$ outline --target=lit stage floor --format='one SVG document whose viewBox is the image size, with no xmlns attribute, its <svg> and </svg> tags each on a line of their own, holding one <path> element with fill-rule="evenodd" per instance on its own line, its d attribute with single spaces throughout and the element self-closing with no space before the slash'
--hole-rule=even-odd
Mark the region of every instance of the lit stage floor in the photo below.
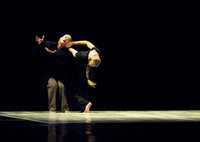
<svg viewBox="0 0 200 142">
<path fill-rule="evenodd" d="M 63 113 L 59 113 L 44 111 L 18 111 L 0 112 L 0 116 L 19 119 L 22 120 L 26 120 L 34 122 L 38 122 L 48 124 L 58 124 L 79 123 L 117 123 L 144 122 L 200 122 L 200 111 L 195 110 L 182 111 L 178 110 L 180 111 L 92 111 L 91 113 L 69 112 Z"/>
</svg>

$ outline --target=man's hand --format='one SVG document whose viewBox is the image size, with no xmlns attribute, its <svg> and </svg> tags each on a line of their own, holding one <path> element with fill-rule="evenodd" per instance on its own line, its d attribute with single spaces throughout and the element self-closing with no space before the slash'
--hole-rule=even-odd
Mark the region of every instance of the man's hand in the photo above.
<svg viewBox="0 0 200 142">
<path fill-rule="evenodd" d="M 87 82 L 90 87 L 95 88 L 96 88 L 96 83 L 88 79 Z"/>
<path fill-rule="evenodd" d="M 56 50 L 51 50 L 46 47 L 45 46 L 45 50 L 49 53 L 53 53 L 52 54 L 56 52 Z"/>
</svg>

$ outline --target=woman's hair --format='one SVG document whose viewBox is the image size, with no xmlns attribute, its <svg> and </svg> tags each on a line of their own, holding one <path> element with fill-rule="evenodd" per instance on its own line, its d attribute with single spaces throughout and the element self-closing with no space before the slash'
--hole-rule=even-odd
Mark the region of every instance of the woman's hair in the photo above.
<svg viewBox="0 0 200 142">
<path fill-rule="evenodd" d="M 57 48 L 60 48 L 61 46 L 61 38 L 60 38 L 57 45 Z"/>
<path fill-rule="evenodd" d="M 72 40 L 71 35 L 67 34 L 63 35 L 65 36 L 60 37 L 60 39 L 59 39 L 57 47 L 60 48 L 61 48 L 62 43 L 64 40 L 68 40 L 71 41 Z"/>
</svg>

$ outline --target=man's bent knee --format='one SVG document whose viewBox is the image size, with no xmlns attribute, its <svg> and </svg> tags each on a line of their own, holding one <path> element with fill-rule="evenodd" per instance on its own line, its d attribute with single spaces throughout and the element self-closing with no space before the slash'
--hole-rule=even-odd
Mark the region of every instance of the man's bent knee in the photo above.
<svg viewBox="0 0 200 142">
<path fill-rule="evenodd" d="M 64 84 L 62 82 L 58 81 L 58 86 L 60 89 L 64 89 Z"/>
</svg>

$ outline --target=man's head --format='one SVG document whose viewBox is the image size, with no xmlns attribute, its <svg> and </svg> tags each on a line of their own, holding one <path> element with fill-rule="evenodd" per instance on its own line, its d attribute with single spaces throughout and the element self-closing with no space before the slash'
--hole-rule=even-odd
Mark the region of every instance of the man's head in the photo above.
<svg viewBox="0 0 200 142">
<path fill-rule="evenodd" d="M 35 42 L 36 40 L 37 44 L 41 44 L 44 40 L 45 37 L 44 34 L 37 34 L 35 37 Z"/>
<path fill-rule="evenodd" d="M 70 35 L 68 34 L 66 34 L 60 38 L 58 42 L 58 48 L 63 48 L 64 47 L 72 41 L 72 39 Z"/>
<path fill-rule="evenodd" d="M 101 61 L 99 54 L 96 50 L 91 50 L 88 55 L 88 65 L 91 67 L 98 67 L 100 65 Z"/>
</svg>

